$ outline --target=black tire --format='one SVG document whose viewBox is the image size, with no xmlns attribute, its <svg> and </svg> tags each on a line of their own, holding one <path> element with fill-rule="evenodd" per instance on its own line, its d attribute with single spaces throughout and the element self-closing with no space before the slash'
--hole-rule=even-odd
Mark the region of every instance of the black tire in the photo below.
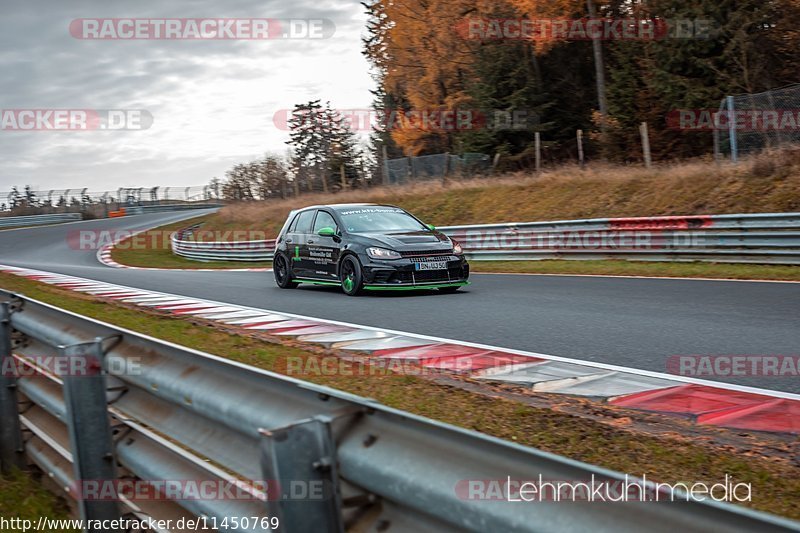
<svg viewBox="0 0 800 533">
<path fill-rule="evenodd" d="M 273 273 L 277 286 L 283 289 L 292 289 L 297 287 L 299 283 L 292 280 L 291 271 L 291 264 L 284 254 L 280 253 L 274 257 L 273 264 Z"/>
<path fill-rule="evenodd" d="M 438 289 L 440 292 L 449 294 L 457 292 L 461 287 L 462 286 L 453 286 L 449 287 L 443 287 Z"/>
<path fill-rule="evenodd" d="M 352 255 L 348 255 L 343 260 L 340 266 L 339 273 L 340 280 L 343 292 L 349 296 L 356 296 L 360 294 L 363 287 L 363 281 L 362 268 L 357 258 Z"/>
</svg>

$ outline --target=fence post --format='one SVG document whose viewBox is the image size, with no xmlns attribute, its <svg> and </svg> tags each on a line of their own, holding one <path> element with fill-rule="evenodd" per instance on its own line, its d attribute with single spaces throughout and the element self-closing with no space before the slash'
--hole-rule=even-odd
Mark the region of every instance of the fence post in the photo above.
<svg viewBox="0 0 800 533">
<path fill-rule="evenodd" d="M 87 481 L 113 483 L 116 478 L 116 470 L 106 396 L 106 378 L 102 370 L 103 340 L 98 338 L 93 341 L 59 347 L 60 355 L 69 360 L 66 375 L 62 376 L 66 414 L 77 494 L 77 499 L 81 520 L 112 520 L 121 517 L 117 501 L 110 499 L 86 499 L 83 494 L 82 483 Z M 100 532 L 100 528 L 88 531 Z"/>
<path fill-rule="evenodd" d="M 446 185 L 450 170 L 450 153 L 446 152 L 444 155 L 444 167 L 442 181 L 442 185 Z"/>
<path fill-rule="evenodd" d="M 390 172 L 389 167 L 388 152 L 385 143 L 382 147 L 382 161 L 383 185 L 390 185 Z"/>
<path fill-rule="evenodd" d="M 582 130 L 578 128 L 577 133 L 577 140 L 578 154 L 579 164 L 582 169 L 584 166 L 584 158 L 583 141 L 583 137 Z"/>
<path fill-rule="evenodd" d="M 264 479 L 279 484 L 279 493 L 285 497 L 267 501 L 268 514 L 280 518 L 281 528 L 287 531 L 314 531 L 322 533 L 341 533 L 345 531 L 342 521 L 341 502 L 338 480 L 335 439 L 332 434 L 330 417 L 318 416 L 311 419 L 303 420 L 283 428 L 272 430 L 261 429 L 261 466 Z M 299 497 L 292 497 L 294 487 L 303 491 Z"/>
<path fill-rule="evenodd" d="M 340 171 L 341 185 L 342 191 L 346 191 L 347 189 L 347 184 L 346 177 L 345 168 L 344 164 L 340 164 Z"/>
<path fill-rule="evenodd" d="M 731 153 L 731 161 L 736 164 L 738 160 L 738 147 L 737 142 L 735 121 L 734 112 L 734 96 L 727 96 L 728 118 L 729 135 L 730 139 Z"/>
<path fill-rule="evenodd" d="M 535 132 L 535 168 L 537 174 L 541 172 L 541 139 L 540 132 Z"/>
<path fill-rule="evenodd" d="M 23 452 L 24 448 L 21 430 L 16 389 L 16 376 L 8 374 L 5 369 L 15 368 L 12 352 L 11 333 L 11 305 L 7 302 L 2 302 L 0 306 L 0 363 L 3 370 L 0 374 L 0 466 L 3 473 L 8 473 L 14 469 L 24 467 Z"/>
<path fill-rule="evenodd" d="M 645 166 L 647 169 L 651 168 L 651 162 L 652 164 L 649 138 L 649 134 L 647 122 L 642 122 L 640 126 L 640 132 L 642 143 L 643 154 Z"/>
<path fill-rule="evenodd" d="M 407 167 L 407 180 L 405 181 L 409 182 L 413 181 L 414 176 L 413 161 L 413 156 L 408 156 L 407 159 L 408 166 Z"/>
</svg>

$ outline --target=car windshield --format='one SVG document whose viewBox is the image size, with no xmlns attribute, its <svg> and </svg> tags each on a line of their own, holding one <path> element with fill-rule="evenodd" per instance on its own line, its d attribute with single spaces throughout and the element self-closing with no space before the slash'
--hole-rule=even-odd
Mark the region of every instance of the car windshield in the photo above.
<svg viewBox="0 0 800 533">
<path fill-rule="evenodd" d="M 366 207 L 340 211 L 340 215 L 347 231 L 356 233 L 363 232 L 415 231 L 427 229 L 423 224 L 401 209 L 384 207 Z"/>
</svg>

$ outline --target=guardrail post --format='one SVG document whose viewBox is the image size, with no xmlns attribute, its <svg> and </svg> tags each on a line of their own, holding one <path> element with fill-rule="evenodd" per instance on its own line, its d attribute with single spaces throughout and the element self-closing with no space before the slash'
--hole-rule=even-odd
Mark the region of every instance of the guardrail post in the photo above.
<svg viewBox="0 0 800 533">
<path fill-rule="evenodd" d="M 25 464 L 23 457 L 24 446 L 22 437 L 16 389 L 16 375 L 12 372 L 15 366 L 12 351 L 11 333 L 12 329 L 10 321 L 11 311 L 9 302 L 2 302 L 0 308 L 0 465 L 3 473 L 7 473 L 16 468 L 24 468 Z"/>
<path fill-rule="evenodd" d="M 271 488 L 277 486 L 279 494 L 269 494 L 267 505 L 269 516 L 279 516 L 281 529 L 287 531 L 313 531 L 321 533 L 344 533 L 338 480 L 336 451 L 329 417 L 318 416 L 276 430 L 262 430 L 261 463 L 264 479 Z"/>
<path fill-rule="evenodd" d="M 68 365 L 60 365 L 68 369 L 62 378 L 74 472 L 78 493 L 78 506 L 83 520 L 112 520 L 121 516 L 117 501 L 110 499 L 89 499 L 82 489 L 82 482 L 112 483 L 116 478 L 116 470 L 111 432 L 107 409 L 106 378 L 102 370 L 103 347 L 102 338 L 93 341 L 60 347 L 60 352 L 63 357 L 70 360 Z"/>
</svg>

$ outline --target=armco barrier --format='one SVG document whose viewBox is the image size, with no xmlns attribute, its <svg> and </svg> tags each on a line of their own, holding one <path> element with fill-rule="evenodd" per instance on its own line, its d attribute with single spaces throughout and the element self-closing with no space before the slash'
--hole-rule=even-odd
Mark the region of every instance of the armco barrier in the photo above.
<svg viewBox="0 0 800 533">
<path fill-rule="evenodd" d="M 229 261 L 248 261 L 252 262 L 261 261 L 268 261 L 272 260 L 275 243 L 275 239 L 263 240 L 222 242 L 223 241 L 197 241 L 192 238 L 197 225 L 172 234 L 171 245 L 174 253 L 187 258 L 200 261 L 214 261 L 218 260 Z"/>
<path fill-rule="evenodd" d="M 614 502 L 511 501 L 502 494 L 471 494 L 468 483 L 547 480 L 625 483 L 624 475 L 399 411 L 367 399 L 248 366 L 123 329 L 0 290 L 0 361 L 2 368 L 36 369 L 40 373 L 0 374 L 0 459 L 5 470 L 32 460 L 75 499 L 82 518 L 100 520 L 126 515 L 157 520 L 202 517 L 210 523 L 226 523 L 228 531 L 340 532 L 347 531 L 642 531 L 798 531 L 797 523 L 736 506 L 706 501 L 687 501 L 684 493 L 675 493 L 675 500 Z M 108 480 L 122 480 L 115 487 L 150 485 L 155 489 L 179 482 L 179 489 L 162 493 L 156 490 L 100 496 L 97 485 L 108 486 Z M 189 498 L 181 488 L 188 485 L 204 488 Z M 95 369 L 90 375 L 76 375 L 70 368 Z M 71 361 L 71 365 L 53 364 L 59 358 Z M 215 487 L 232 487 L 236 490 L 216 492 Z"/>
<path fill-rule="evenodd" d="M 653 261 L 701 261 L 733 263 L 800 264 L 800 213 L 754 214 L 591 219 L 543 222 L 448 226 L 438 229 L 459 241 L 471 260 L 618 259 Z M 172 245 L 174 254 L 201 261 L 227 260 L 232 261 L 270 261 L 273 255 L 274 240 L 227 242 L 197 242 L 191 239 L 191 229 L 173 236 Z"/>
<path fill-rule="evenodd" d="M 127 215 L 135 215 L 158 212 L 178 211 L 187 210 L 220 208 L 224 204 L 214 203 L 183 203 L 181 204 L 166 204 L 158 205 L 134 206 L 125 208 Z"/>
<path fill-rule="evenodd" d="M 60 214 L 32 215 L 30 216 L 4 217 L 0 217 L 0 228 L 7 227 L 18 227 L 42 225 L 54 224 L 81 220 L 83 216 L 79 213 L 62 213 Z"/>
</svg>

